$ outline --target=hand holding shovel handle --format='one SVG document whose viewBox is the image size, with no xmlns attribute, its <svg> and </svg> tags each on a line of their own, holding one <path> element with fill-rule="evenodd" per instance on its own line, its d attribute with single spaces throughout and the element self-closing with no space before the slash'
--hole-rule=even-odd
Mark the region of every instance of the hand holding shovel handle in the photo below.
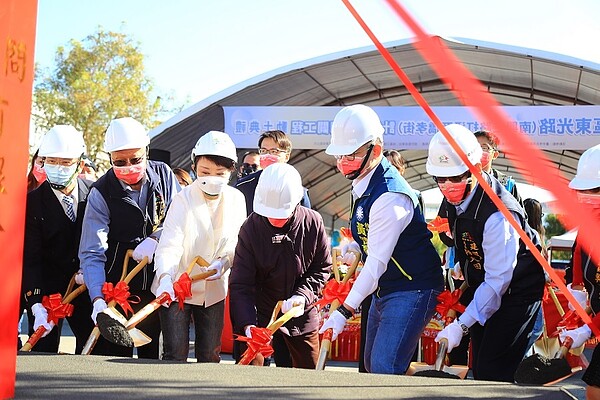
<svg viewBox="0 0 600 400">
<path fill-rule="evenodd" d="M 293 318 L 296 313 L 298 306 L 294 306 L 287 312 L 277 319 L 275 319 L 281 310 L 283 302 L 281 299 L 277 303 L 272 314 L 271 320 L 269 324 L 266 329 L 269 333 L 270 338 L 272 338 L 273 333 L 275 332 L 282 326 L 292 318 Z M 249 365 L 257 356 L 257 352 L 251 350 L 250 343 L 248 347 L 243 354 L 238 364 L 241 365 Z M 248 340 L 244 340 L 248 342 L 252 341 L 255 338 Z M 261 343 L 261 345 L 265 345 L 267 343 Z M 263 339 L 267 339 L 266 335 Z M 272 348 L 271 351 L 272 354 Z"/>
<path fill-rule="evenodd" d="M 170 295 L 166 293 L 162 293 L 154 300 L 149 303 L 131 317 L 128 321 L 125 327 L 128 330 L 133 328 L 159 308 L 162 304 L 176 300 L 170 298 Z M 190 280 L 193 282 L 205 279 L 217 273 L 215 269 L 190 276 Z M 210 265 L 201 256 L 196 256 L 186 271 L 187 274 L 191 273 L 192 268 L 197 264 L 204 267 Z"/>
<path fill-rule="evenodd" d="M 124 260 L 123 265 L 121 280 L 128 284 L 148 263 L 148 258 L 144 257 L 128 274 L 127 272 L 129 260 L 133 255 L 133 250 L 131 249 L 126 252 Z M 82 351 L 82 355 L 89 355 L 93 349 L 95 345 L 101 334 L 98 326 L 95 326 L 87 340 Z M 118 303 L 113 299 L 108 303 L 108 307 L 113 307 Z"/>
<path fill-rule="evenodd" d="M 75 282 L 75 274 L 71 279 L 64 297 L 61 303 L 64 304 L 68 304 L 87 289 L 85 285 L 80 285 L 77 289 L 73 290 Z M 46 329 L 44 326 L 40 326 L 31 336 L 26 343 L 22 346 L 21 351 L 31 351 L 35 345 L 42 337 L 46 331 Z"/>
<path fill-rule="evenodd" d="M 328 329 L 324 332 L 321 344 L 318 361 L 315 370 L 324 370 L 328 352 L 330 351 L 333 333 L 333 329 Z M 355 260 L 349 267 L 340 284 L 345 284 L 354 274 L 360 260 L 361 254 L 356 254 Z M 334 278 L 339 282 L 340 278 L 337 260 L 333 259 L 333 266 Z M 330 304 L 329 316 L 340 306 L 340 302 L 336 299 Z"/>
</svg>

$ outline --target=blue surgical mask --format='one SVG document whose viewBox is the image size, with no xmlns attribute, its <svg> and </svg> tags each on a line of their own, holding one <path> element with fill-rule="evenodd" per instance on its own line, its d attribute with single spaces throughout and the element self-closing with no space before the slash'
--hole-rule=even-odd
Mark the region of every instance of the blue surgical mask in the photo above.
<svg viewBox="0 0 600 400">
<path fill-rule="evenodd" d="M 68 186 L 78 171 L 79 164 L 77 163 L 71 166 L 50 165 L 48 164 L 43 165 L 46 172 L 48 181 L 52 187 L 58 190 L 62 190 Z"/>
</svg>

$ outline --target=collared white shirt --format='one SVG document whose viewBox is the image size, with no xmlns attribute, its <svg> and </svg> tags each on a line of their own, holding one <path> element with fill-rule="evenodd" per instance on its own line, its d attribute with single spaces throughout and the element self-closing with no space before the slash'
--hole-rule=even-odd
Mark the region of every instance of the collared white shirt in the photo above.
<svg viewBox="0 0 600 400">
<path fill-rule="evenodd" d="M 67 211 L 67 207 L 63 200 L 64 197 L 68 196 L 59 190 L 52 188 L 52 190 L 57 198 L 66 215 L 68 216 Z M 73 190 L 70 195 L 70 196 L 73 200 L 73 209 L 75 216 L 77 215 L 78 203 L 78 186 L 77 181 Z"/>
<path fill-rule="evenodd" d="M 460 318 L 461 323 L 469 327 L 478 322 L 483 325 L 500 307 L 502 297 L 509 287 L 517 261 L 517 257 L 519 246 L 519 235 L 500 211 L 498 211 L 490 215 L 485 223 L 483 233 L 482 249 L 484 254 L 484 280 L 474 292 L 474 297 Z M 461 204 L 455 207 L 458 216 L 467 210 L 479 184 L 477 183 L 471 192 Z M 518 214 L 511 212 L 514 218 L 519 221 Z M 461 266 L 464 272 L 465 266 Z"/>
<path fill-rule="evenodd" d="M 409 196 L 401 193 L 386 192 L 374 201 L 369 211 L 369 229 L 367 237 L 367 255 L 363 268 L 346 299 L 345 303 L 356 310 L 361 302 L 377 288 L 379 279 L 387 269 L 387 265 L 391 257 L 400 235 L 412 220 L 415 206 Z M 352 182 L 352 192 L 355 200 L 364 194 L 378 165 L 373 170 L 363 177 Z"/>
</svg>

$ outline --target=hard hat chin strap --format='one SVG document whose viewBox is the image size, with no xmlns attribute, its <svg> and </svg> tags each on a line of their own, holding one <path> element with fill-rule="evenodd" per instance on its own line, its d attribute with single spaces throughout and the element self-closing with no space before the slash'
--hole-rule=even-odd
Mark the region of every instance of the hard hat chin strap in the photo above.
<svg viewBox="0 0 600 400">
<path fill-rule="evenodd" d="M 371 144 L 368 149 L 367 153 L 363 159 L 363 161 L 358 169 L 344 176 L 348 179 L 353 180 L 359 177 L 366 165 L 370 158 L 371 153 L 374 147 L 374 144 Z"/>
</svg>

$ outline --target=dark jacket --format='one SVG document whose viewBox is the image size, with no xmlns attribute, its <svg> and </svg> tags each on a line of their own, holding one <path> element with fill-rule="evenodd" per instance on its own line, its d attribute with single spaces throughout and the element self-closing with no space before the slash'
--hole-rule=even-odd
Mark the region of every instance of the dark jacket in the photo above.
<svg viewBox="0 0 600 400">
<path fill-rule="evenodd" d="M 488 218 L 499 210 L 479 184 L 466 211 L 457 217 L 455 207 L 448 207 L 448 220 L 453 232 L 453 236 L 455 241 L 456 257 L 460 262 L 465 278 L 470 286 L 461 299 L 466 305 L 470 300 L 472 294 L 485 279 L 485 255 L 482 248 L 484 227 Z M 542 267 L 521 239 L 519 245 L 516 264 L 509 287 L 502 300 L 503 304 L 510 302 L 522 302 L 527 303 L 541 300 L 543 292 L 545 280 Z M 491 187 L 509 210 L 517 214 L 521 227 L 536 246 L 541 250 L 540 238 L 533 229 L 528 225 L 524 210 L 515 199 L 498 180 L 483 173 Z"/>
<path fill-rule="evenodd" d="M 298 205 L 293 216 L 283 228 L 274 228 L 265 217 L 252 213 L 241 226 L 229 282 L 230 294 L 230 315 L 235 332 L 242 333 L 245 325 L 267 326 L 277 301 L 287 299 L 293 295 L 303 295 L 306 299 L 305 315 L 292 319 L 284 325 L 292 336 L 303 334 L 318 329 L 318 315 L 314 305 L 331 270 L 331 258 L 328 240 L 321 216 L 317 212 Z"/>
<path fill-rule="evenodd" d="M 250 215 L 253 211 L 253 204 L 255 193 L 259 178 L 263 170 L 259 170 L 238 180 L 234 186 L 243 193 L 246 200 L 246 207 L 247 215 Z M 304 187 L 304 195 L 300 203 L 300 205 L 307 208 L 311 208 L 310 200 L 308 194 L 308 190 Z"/>
<path fill-rule="evenodd" d="M 44 181 L 38 188 L 28 193 L 27 199 L 23 264 L 23 291 L 30 306 L 41 301 L 43 296 L 58 293 L 64 294 L 66 288 L 71 278 L 79 269 L 78 251 L 82 222 L 85 211 L 86 201 L 92 182 L 78 178 L 78 201 L 76 221 L 72 222 L 67 216 L 48 182 Z"/>
</svg>

